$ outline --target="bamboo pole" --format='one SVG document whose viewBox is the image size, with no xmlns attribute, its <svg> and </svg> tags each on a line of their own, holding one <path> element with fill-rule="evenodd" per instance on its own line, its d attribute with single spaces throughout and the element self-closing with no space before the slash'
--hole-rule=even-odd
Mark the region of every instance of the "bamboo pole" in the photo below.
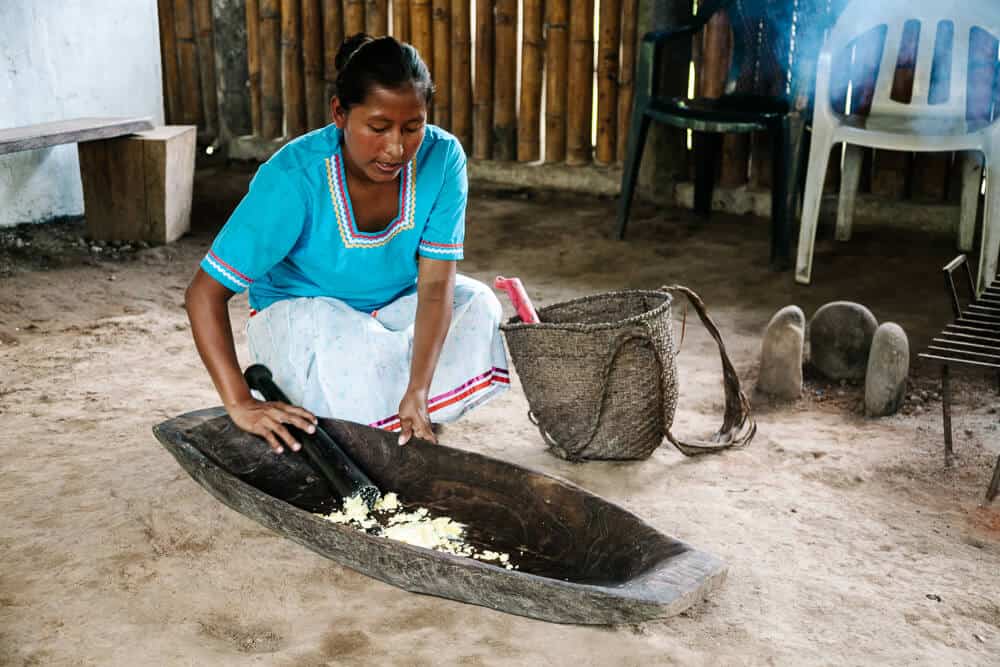
<svg viewBox="0 0 1000 667">
<path fill-rule="evenodd" d="M 494 41 L 494 25 L 493 20 L 494 0 L 476 0 L 476 48 L 474 94 L 473 104 L 474 110 L 474 127 L 473 154 L 476 159 L 491 159 L 493 152 L 492 137 L 493 115 Z"/>
<path fill-rule="evenodd" d="M 617 134 L 618 92 L 617 81 L 619 73 L 619 52 L 621 29 L 621 0 L 600 0 L 598 60 L 597 88 L 598 92 L 598 111 L 596 162 L 606 165 L 615 161 L 617 150 Z"/>
<path fill-rule="evenodd" d="M 520 104 L 517 126 L 517 160 L 523 162 L 536 161 L 540 159 L 540 124 L 544 59 L 543 24 L 543 0 L 523 0 L 523 17 Z"/>
<path fill-rule="evenodd" d="M 388 26 L 388 0 L 367 0 L 365 10 L 365 28 L 366 32 L 373 36 L 378 37 L 388 35 L 389 31 Z"/>
<path fill-rule="evenodd" d="M 160 31 L 161 60 L 163 71 L 163 86 L 164 106 L 166 122 L 171 123 L 181 122 L 181 110 L 179 73 L 177 57 L 176 26 L 172 0 L 158 0 L 158 15 Z"/>
<path fill-rule="evenodd" d="M 433 115 L 435 123 L 445 129 L 451 130 L 451 78 L 450 74 L 451 60 L 451 42 L 450 35 L 451 23 L 450 8 L 451 0 L 432 0 L 433 13 L 432 18 L 433 78 L 437 85 L 433 104 L 434 108 Z"/>
<path fill-rule="evenodd" d="M 341 0 L 324 0 L 323 12 L 324 28 L 323 38 L 324 54 L 324 77 L 326 82 L 325 99 L 328 103 L 335 91 L 335 84 L 337 75 L 336 56 L 344 39 L 343 6 Z M 324 114 L 325 122 L 329 122 L 329 115 L 325 108 Z"/>
<path fill-rule="evenodd" d="M 569 106 L 567 118 L 567 164 L 576 166 L 590 163 L 592 150 L 591 139 L 594 28 L 593 21 L 593 0 L 572 0 L 570 15 L 570 56 L 568 98 L 571 102 Z"/>
<path fill-rule="evenodd" d="M 291 139 L 303 134 L 305 127 L 305 103 L 303 83 L 300 8 L 299 0 L 282 0 L 281 11 L 281 50 L 282 72 L 282 97 L 285 126 L 284 137 Z"/>
<path fill-rule="evenodd" d="M 517 73 L 516 64 L 517 0 L 496 0 L 494 16 L 494 62 L 493 159 L 501 161 L 513 161 L 516 157 L 517 126 L 516 113 L 517 91 Z"/>
<path fill-rule="evenodd" d="M 259 0 L 260 29 L 261 99 L 262 121 L 261 138 L 272 139 L 281 136 L 283 115 L 282 103 L 280 55 L 280 21 L 279 0 Z"/>
<path fill-rule="evenodd" d="M 622 39 L 620 72 L 618 80 L 618 94 L 617 141 L 616 159 L 619 163 L 624 161 L 627 144 L 627 139 L 634 98 L 634 79 L 638 22 L 638 0 L 624 0 L 622 7 Z"/>
<path fill-rule="evenodd" d="M 357 34 L 365 31 L 366 24 L 365 17 L 365 0 L 345 0 L 344 17 L 344 31 L 345 39 Z"/>
<path fill-rule="evenodd" d="M 569 0 L 547 0 L 545 8 L 546 47 L 545 62 L 545 108 L 546 137 L 545 142 L 545 162 L 560 162 L 566 160 L 566 120 L 569 37 Z"/>
<path fill-rule="evenodd" d="M 245 7 L 247 38 L 248 86 L 251 118 L 251 131 L 254 136 L 260 136 L 262 117 L 260 91 L 261 81 L 259 31 L 260 27 L 259 12 L 259 0 L 246 0 Z"/>
<path fill-rule="evenodd" d="M 409 0 L 410 26 L 411 43 L 418 52 L 431 71 L 431 76 L 436 85 L 438 84 L 434 70 L 433 47 L 432 0 Z M 433 113 L 433 109 L 428 109 L 428 122 L 436 122 Z"/>
<path fill-rule="evenodd" d="M 305 92 L 307 129 L 319 128 L 326 124 L 326 103 L 324 91 L 324 82 L 323 25 L 320 0 L 301 0 L 303 63 L 305 78 Z"/>
<path fill-rule="evenodd" d="M 212 10 L 212 0 L 196 0 L 195 11 L 198 56 L 200 75 L 202 105 L 206 132 L 213 137 L 217 136 L 219 127 L 218 108 L 218 93 L 216 84 L 215 65 L 214 32 Z"/>
<path fill-rule="evenodd" d="M 461 142 L 467 154 L 472 150 L 472 101 L 470 0 L 451 0 L 451 23 L 453 31 L 453 39 L 451 55 L 451 131 Z"/>
<path fill-rule="evenodd" d="M 174 13 L 181 88 L 181 116 L 183 124 L 196 124 L 203 128 L 204 119 L 200 91 L 200 77 L 194 33 L 194 21 L 191 0 L 174 0 Z"/>
<path fill-rule="evenodd" d="M 393 26 L 393 36 L 398 40 L 402 42 L 410 42 L 410 21 L 409 0 L 392 0 Z M 470 0 L 463 0 L 467 3 Z"/>
</svg>

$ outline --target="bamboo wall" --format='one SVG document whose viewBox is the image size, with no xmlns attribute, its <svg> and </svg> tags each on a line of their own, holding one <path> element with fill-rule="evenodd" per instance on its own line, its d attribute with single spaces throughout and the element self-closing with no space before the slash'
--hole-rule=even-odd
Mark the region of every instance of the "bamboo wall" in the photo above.
<svg viewBox="0 0 1000 667">
<path fill-rule="evenodd" d="M 343 38 L 363 29 L 374 35 L 390 34 L 415 45 L 429 67 L 437 89 L 430 120 L 457 135 L 471 157 L 483 160 L 610 165 L 622 163 L 633 95 L 638 23 L 638 0 L 245 0 L 248 78 L 253 134 L 263 139 L 290 138 L 327 123 L 336 51 Z M 165 96 L 168 122 L 197 123 L 206 136 L 217 126 L 210 0 L 159 0 Z M 859 189 L 885 197 L 937 201 L 957 200 L 960 193 L 959 160 L 953 155 L 923 155 L 866 151 Z M 691 90 L 698 96 L 715 97 L 723 93 L 730 63 L 733 40 L 727 16 L 719 14 L 693 42 Z M 835 63 L 835 106 L 858 114 L 867 112 L 880 56 L 880 35 L 860 39 L 849 55 Z M 767 189 L 771 180 L 768 142 L 759 136 L 727 136 L 724 142 L 720 175 L 721 187 Z M 990 118 L 996 109 L 997 41 L 986 33 L 972 34 L 973 61 L 970 67 L 970 118 Z M 788 5 L 799 30 L 838 14 L 846 0 L 757 0 Z M 904 100 L 912 86 L 915 51 L 904 49 L 895 78 L 894 96 Z M 827 185 L 831 190 L 839 186 L 840 159 L 833 159 Z M 795 58 L 818 47 L 818 42 L 791 50 Z M 809 69 L 811 62 L 786 62 L 780 67 Z M 787 71 L 771 72 L 766 75 L 780 85 Z"/>
</svg>

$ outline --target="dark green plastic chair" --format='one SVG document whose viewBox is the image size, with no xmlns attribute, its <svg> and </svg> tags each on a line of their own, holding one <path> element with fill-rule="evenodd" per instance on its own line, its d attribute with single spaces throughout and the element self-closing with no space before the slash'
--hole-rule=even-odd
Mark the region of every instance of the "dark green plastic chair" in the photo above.
<svg viewBox="0 0 1000 667">
<path fill-rule="evenodd" d="M 790 119 L 793 96 L 799 90 L 793 73 L 788 75 L 788 61 L 797 50 L 792 43 L 792 16 L 796 3 L 792 0 L 705 0 L 689 25 L 646 34 L 640 47 L 636 76 L 637 85 L 627 145 L 617 223 L 617 239 L 624 238 L 643 151 L 650 123 L 655 121 L 695 131 L 695 212 L 706 217 L 710 214 L 713 190 L 721 152 L 722 133 L 766 131 L 770 134 L 772 147 L 772 171 L 771 267 L 778 271 L 789 268 L 794 185 L 798 170 L 792 168 L 793 140 Z M 723 96 L 717 99 L 664 97 L 657 96 L 661 49 L 668 42 L 697 34 L 717 11 L 728 11 L 733 35 L 733 57 Z M 796 33 L 805 37 L 800 25 Z"/>
</svg>

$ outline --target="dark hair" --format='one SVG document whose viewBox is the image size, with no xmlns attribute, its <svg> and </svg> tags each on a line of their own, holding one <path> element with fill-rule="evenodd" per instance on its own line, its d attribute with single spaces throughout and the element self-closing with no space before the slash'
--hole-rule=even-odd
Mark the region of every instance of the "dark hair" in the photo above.
<svg viewBox="0 0 1000 667">
<path fill-rule="evenodd" d="M 427 107 L 431 105 L 434 88 L 428 69 L 415 48 L 409 44 L 402 43 L 390 36 L 374 38 L 365 33 L 358 33 L 345 40 L 338 51 L 335 62 L 338 72 L 335 84 L 335 94 L 344 108 L 348 109 L 363 102 L 373 85 L 378 85 L 386 88 L 395 89 L 411 84 L 417 92 L 423 95 Z"/>
</svg>

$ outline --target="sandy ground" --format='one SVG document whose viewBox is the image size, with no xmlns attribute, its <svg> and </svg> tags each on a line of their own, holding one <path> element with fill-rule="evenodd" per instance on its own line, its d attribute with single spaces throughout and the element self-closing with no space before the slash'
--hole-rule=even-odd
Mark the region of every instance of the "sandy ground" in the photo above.
<svg viewBox="0 0 1000 667">
<path fill-rule="evenodd" d="M 248 181 L 247 168 L 199 172 L 194 233 L 174 245 L 130 253 L 131 261 L 107 261 L 85 251 L 49 256 L 35 244 L 10 255 L 0 294 L 0 663 L 15 665 L 295 665 L 355 664 L 792 665 L 862 664 L 995 665 L 1000 661 L 1000 504 L 980 506 L 997 452 L 998 397 L 984 374 L 959 375 L 956 409 L 957 466 L 943 469 L 939 402 L 918 414 L 871 421 L 855 412 L 862 390 L 810 378 L 804 400 L 783 406 L 754 395 L 760 434 L 748 449 L 690 461 L 665 444 L 647 462 L 569 464 L 548 455 L 529 421 L 520 387 L 446 430 L 443 441 L 560 475 L 627 507 L 663 531 L 723 557 L 731 565 L 727 583 L 709 599 L 676 618 L 621 628 L 561 626 L 398 590 L 325 560 L 219 504 L 190 479 L 150 434 L 155 422 L 219 402 L 193 348 L 182 304 L 184 288 L 205 248 Z M 718 216 L 700 226 L 687 213 L 639 207 L 627 244 L 610 240 L 614 201 L 475 188 L 469 214 L 467 274 L 486 281 L 498 273 L 523 277 L 539 304 L 615 288 L 685 283 L 701 293 L 723 332 L 731 354 L 749 389 L 755 381 L 761 331 L 775 309 L 796 302 L 810 315 L 828 300 L 846 298 L 866 303 L 881 321 L 897 321 L 909 332 L 914 355 L 950 316 L 937 269 L 953 254 L 951 238 L 900 238 L 898 233 L 860 226 L 851 244 L 820 241 L 811 288 L 765 270 L 767 226 L 758 219 Z M 681 397 L 676 430 L 682 435 L 705 435 L 719 424 L 722 394 L 717 352 L 691 312 L 681 356 Z M 936 390 L 936 370 L 914 363 L 914 392 Z M 245 299 L 236 299 L 232 311 L 240 332 L 246 316 Z"/>
</svg>

